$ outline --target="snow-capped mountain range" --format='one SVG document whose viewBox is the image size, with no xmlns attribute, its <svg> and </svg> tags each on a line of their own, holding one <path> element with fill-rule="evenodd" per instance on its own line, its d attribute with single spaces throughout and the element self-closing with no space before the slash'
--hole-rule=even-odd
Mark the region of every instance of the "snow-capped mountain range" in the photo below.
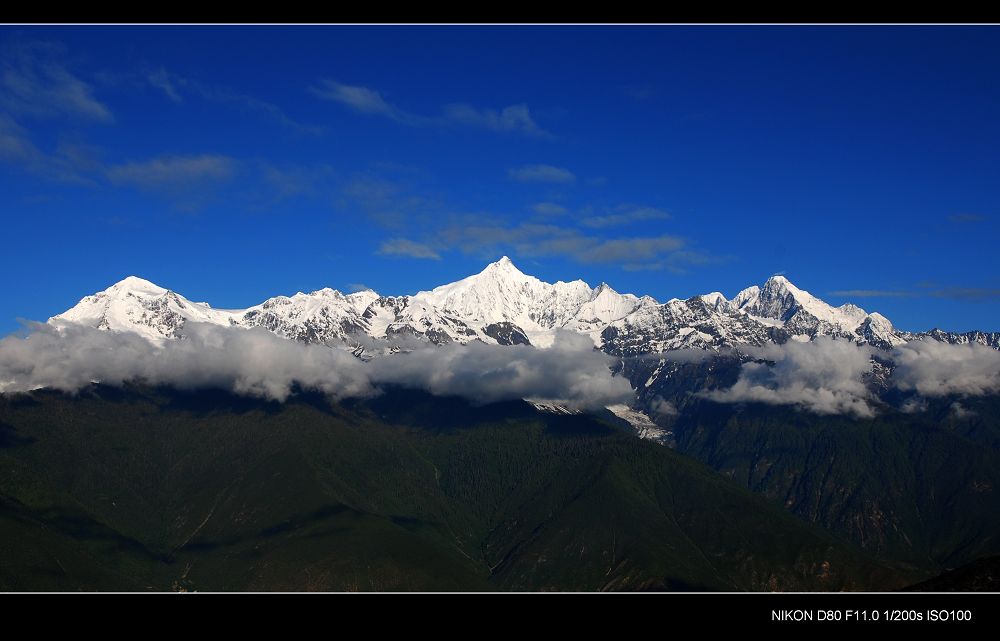
<svg viewBox="0 0 1000 641">
<path fill-rule="evenodd" d="M 526 344 L 544 348 L 552 344 L 556 331 L 570 331 L 586 335 L 603 351 L 623 357 L 686 348 L 712 349 L 812 340 L 818 336 L 833 336 L 886 349 L 910 340 L 928 338 L 954 343 L 976 342 L 1000 349 L 1000 334 L 976 332 L 957 334 L 937 330 L 916 334 L 896 330 L 886 317 L 850 304 L 834 307 L 792 284 L 784 276 L 773 276 L 760 286 L 750 286 L 729 299 L 719 292 L 661 303 L 650 297 L 618 293 L 604 282 L 594 289 L 582 281 L 547 283 L 522 272 L 505 256 L 471 277 L 409 296 L 382 296 L 370 290 L 347 294 L 331 289 L 271 298 L 247 309 L 216 309 L 132 275 L 105 290 L 86 297 L 71 309 L 48 320 L 50 324 L 78 323 L 105 330 L 135 332 L 157 343 L 183 336 L 185 323 L 198 322 L 245 328 L 262 327 L 284 338 L 350 349 L 358 355 L 372 355 L 406 338 L 440 343 L 480 341 L 505 345 Z"/>
<path fill-rule="evenodd" d="M 551 346 L 560 330 L 587 336 L 598 349 L 621 358 L 615 370 L 628 379 L 636 393 L 633 404 L 610 406 L 607 410 L 641 436 L 668 445 L 673 443 L 672 421 L 676 411 L 667 400 L 684 402 L 685 392 L 672 392 L 680 363 L 669 364 L 662 358 L 625 359 L 679 349 L 733 350 L 718 361 L 751 359 L 742 348 L 831 336 L 885 350 L 912 340 L 934 340 L 951 343 L 980 343 L 1000 350 L 1000 333 L 971 332 L 960 334 L 934 330 L 917 334 L 896 330 L 887 318 L 849 303 L 835 308 L 777 275 L 743 290 L 730 299 L 718 292 L 660 303 L 651 297 L 619 293 L 603 282 L 594 289 L 582 281 L 547 283 L 522 272 L 505 256 L 471 277 L 412 295 L 382 296 L 370 290 L 347 294 L 328 288 L 308 293 L 274 297 L 246 309 L 216 309 L 132 275 L 105 290 L 83 298 L 77 305 L 47 321 L 58 328 L 73 323 L 115 332 L 134 332 L 159 345 L 183 337 L 187 322 L 207 323 L 236 328 L 263 328 L 287 339 L 345 349 L 364 361 L 407 348 L 416 342 L 468 344 L 471 340 L 503 345 L 529 345 L 541 348 Z M 529 400 L 540 411 L 563 413 L 572 411 L 553 401 Z M 873 372 L 888 375 L 885 366 L 872 358 Z"/>
</svg>

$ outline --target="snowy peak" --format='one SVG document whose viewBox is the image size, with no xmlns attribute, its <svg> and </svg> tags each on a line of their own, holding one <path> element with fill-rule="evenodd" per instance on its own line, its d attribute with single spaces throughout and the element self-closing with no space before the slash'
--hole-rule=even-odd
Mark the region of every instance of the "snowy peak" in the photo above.
<svg viewBox="0 0 1000 641">
<path fill-rule="evenodd" d="M 761 288 L 756 285 L 754 285 L 739 292 L 731 301 L 734 306 L 738 309 L 743 309 L 748 304 L 754 300 L 759 296 Z"/>
<path fill-rule="evenodd" d="M 591 299 L 592 300 L 603 294 L 606 292 L 618 293 L 606 283 L 602 281 L 593 291 Z"/>
<path fill-rule="evenodd" d="M 508 257 L 504 256 L 498 261 L 488 264 L 481 272 L 452 283 L 437 287 L 432 290 L 419 292 L 413 297 L 429 301 L 440 302 L 457 299 L 471 294 L 484 295 L 523 289 L 523 285 L 543 285 L 541 281 L 531 276 L 526 275 L 514 266 Z"/>
<path fill-rule="evenodd" d="M 128 276 L 105 290 L 105 293 L 112 294 L 123 294 L 129 292 L 150 296 L 158 296 L 167 293 L 169 290 L 159 286 L 152 282 L 136 276 Z"/>
<path fill-rule="evenodd" d="M 195 303 L 174 292 L 139 277 L 129 276 L 101 292 L 84 298 L 74 307 L 59 315 L 50 318 L 49 322 L 57 326 L 70 322 L 106 330 L 136 332 L 155 342 L 178 337 L 184 324 L 190 320 L 220 324 L 229 324 L 230 313 L 223 310 L 213 310 L 207 303 Z"/>
<path fill-rule="evenodd" d="M 563 328 L 586 333 L 603 330 L 607 325 L 632 313 L 647 302 L 631 294 L 620 294 L 605 283 L 601 283 L 596 289 L 592 290 L 588 300 L 579 306 L 570 320 L 563 324 Z"/>
<path fill-rule="evenodd" d="M 522 276 L 526 275 L 516 267 L 508 256 L 504 255 L 498 260 L 487 265 L 484 269 L 482 273 L 490 271 L 503 271 Z"/>
<path fill-rule="evenodd" d="M 773 319 L 786 320 L 794 313 L 796 305 L 803 307 L 802 303 L 809 303 L 809 299 L 802 296 L 803 292 L 796 287 L 784 276 L 777 275 L 768 278 L 752 300 L 748 300 L 742 309 L 750 314 Z"/>
<path fill-rule="evenodd" d="M 100 292 L 83 298 L 75 306 L 63 313 L 52 318 L 81 323 L 95 326 L 108 325 L 114 318 L 108 318 L 108 312 L 114 308 L 118 311 L 126 312 L 129 307 L 141 306 L 144 302 L 165 296 L 170 291 L 147 280 L 134 276 L 128 276 Z"/>
<path fill-rule="evenodd" d="M 754 292 L 755 287 L 744 290 L 733 300 L 741 301 L 736 305 L 739 309 L 752 316 L 780 321 L 786 323 L 794 319 L 797 325 L 801 326 L 805 315 L 839 330 L 848 332 L 856 330 L 867 315 L 863 309 L 851 304 L 835 308 L 806 291 L 799 288 L 782 275 L 776 275 L 767 279 L 763 286 Z"/>
<path fill-rule="evenodd" d="M 516 267 L 509 257 L 503 256 L 498 260 L 489 264 L 479 273 L 461 280 L 454 284 L 466 282 L 481 282 L 504 283 L 541 282 L 536 278 L 526 274 Z M 449 286 L 446 285 L 431 291 L 436 291 Z"/>
<path fill-rule="evenodd" d="M 547 283 L 523 273 L 506 257 L 488 265 L 482 272 L 450 284 L 416 294 L 413 301 L 436 309 L 443 314 L 454 316 L 474 325 L 483 325 L 500 322 L 512 322 L 528 333 L 550 330 L 568 321 L 581 304 L 590 298 L 591 288 L 583 281 Z"/>
<path fill-rule="evenodd" d="M 884 349 L 890 349 L 895 346 L 907 342 L 901 338 L 895 330 L 891 322 L 885 317 L 877 312 L 873 312 L 867 316 L 859 326 L 857 332 L 865 341 L 874 346 Z"/>
<path fill-rule="evenodd" d="M 75 322 L 106 330 L 136 332 L 155 342 L 183 337 L 186 322 L 202 322 L 244 328 L 259 327 L 291 340 L 351 348 L 371 345 L 371 338 L 393 343 L 414 338 L 437 343 L 481 341 L 504 344 L 524 343 L 543 348 L 551 345 L 560 330 L 588 335 L 597 347 L 613 354 L 636 355 L 680 348 L 715 349 L 835 336 L 888 349 L 917 336 L 896 330 L 885 317 L 848 303 L 834 308 L 779 274 L 741 291 L 730 301 L 720 291 L 661 303 L 648 296 L 623 295 L 603 281 L 594 289 L 582 280 L 545 282 L 518 269 L 506 255 L 469 277 L 411 296 L 382 296 L 368 289 L 348 294 L 329 288 L 271 298 L 244 310 L 213 309 L 206 303 L 195 303 L 174 292 L 133 275 L 100 292 L 82 299 L 76 306 L 49 320 L 53 325 Z M 990 343 L 992 337 L 967 339 Z"/>
<path fill-rule="evenodd" d="M 707 294 L 696 297 L 699 299 L 707 306 L 719 312 L 726 312 L 731 311 L 732 307 L 730 303 L 721 292 L 712 292 Z"/>
<path fill-rule="evenodd" d="M 354 307 L 357 312 L 363 314 L 371 304 L 380 298 L 379 294 L 372 290 L 362 290 L 346 295 L 345 297 Z"/>
</svg>

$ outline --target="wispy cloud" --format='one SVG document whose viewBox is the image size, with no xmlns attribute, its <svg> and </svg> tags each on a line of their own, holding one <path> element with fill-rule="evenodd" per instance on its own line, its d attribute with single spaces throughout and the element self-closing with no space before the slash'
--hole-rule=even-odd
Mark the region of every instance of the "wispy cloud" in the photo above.
<svg viewBox="0 0 1000 641">
<path fill-rule="evenodd" d="M 850 298 L 874 298 L 897 297 L 913 297 L 919 295 L 913 292 L 897 290 L 878 290 L 856 289 L 850 290 L 837 290 L 829 292 L 829 295 Z"/>
<path fill-rule="evenodd" d="M 642 262 L 659 264 L 658 269 L 666 265 L 686 263 L 689 257 L 682 251 L 686 244 L 685 239 L 671 235 L 610 238 L 588 235 L 577 229 L 553 225 L 526 223 L 512 225 L 500 220 L 494 220 L 485 225 L 481 214 L 466 221 L 459 220 L 437 230 L 426 242 L 438 252 L 453 249 L 469 254 L 486 257 L 506 252 L 527 257 L 541 257 L 554 256 L 563 257 L 585 264 L 613 264 L 628 265 Z"/>
<path fill-rule="evenodd" d="M 322 99 L 338 103 L 358 113 L 384 117 L 406 126 L 463 126 L 501 132 L 508 132 L 548 138 L 550 134 L 537 124 L 526 104 L 520 103 L 497 109 L 484 108 L 462 103 L 452 103 L 444 106 L 440 114 L 428 115 L 413 113 L 390 102 L 378 91 L 365 86 L 344 84 L 326 77 L 308 89 L 310 93 Z"/>
<path fill-rule="evenodd" d="M 957 224 L 965 224 L 983 222 L 989 219 L 987 216 L 979 214 L 967 213 L 950 214 L 948 217 L 949 222 Z"/>
<path fill-rule="evenodd" d="M 560 216 L 566 214 L 568 211 L 566 207 L 558 204 L 547 202 L 543 202 L 539 203 L 535 203 L 530 208 L 537 214 L 545 216 Z"/>
<path fill-rule="evenodd" d="M 486 259 L 505 253 L 526 258 L 558 257 L 584 264 L 608 264 L 634 271 L 666 270 L 682 274 L 686 268 L 727 260 L 694 246 L 686 238 L 657 229 L 655 233 L 637 234 L 611 234 L 583 226 L 574 217 L 558 218 L 558 222 L 540 217 L 527 221 L 486 211 L 461 212 L 443 197 L 429 198 L 412 191 L 413 185 L 365 174 L 344 186 L 345 205 L 355 204 L 374 222 L 388 231 L 389 238 L 376 248 L 376 253 L 387 256 L 403 256 L 437 260 L 450 251 Z M 623 205 L 609 210 L 612 214 L 635 220 L 666 218 L 669 214 L 656 208 L 633 205 Z M 532 204 L 533 210 L 543 216 L 559 217 L 568 212 L 563 206 L 548 202 Z"/>
<path fill-rule="evenodd" d="M 170 155 L 107 166 L 104 171 L 105 178 L 114 184 L 130 185 L 153 194 L 169 203 L 178 210 L 192 213 L 201 209 L 214 199 L 232 178 L 237 174 L 240 164 L 236 159 L 227 156 L 214 154 L 196 155 Z"/>
<path fill-rule="evenodd" d="M 632 263 L 651 260 L 676 252 L 685 246 L 685 241 L 678 237 L 670 235 L 661 235 L 652 237 L 639 237 L 604 240 L 600 241 L 586 251 L 580 258 L 582 262 L 606 263 L 617 262 L 628 262 Z"/>
<path fill-rule="evenodd" d="M 656 260 L 640 260 L 623 263 L 622 268 L 626 271 L 655 271 L 666 270 L 676 274 L 683 274 L 688 272 L 688 267 L 694 266 L 725 263 L 732 260 L 732 256 L 711 254 L 701 251 L 689 249 L 679 249 L 670 252 Z"/>
<path fill-rule="evenodd" d="M 272 195 L 272 199 L 276 201 L 295 196 L 313 196 L 328 195 L 329 184 L 335 180 L 337 173 L 331 166 L 324 164 L 277 164 L 265 161 L 258 161 L 257 166 L 260 176 L 260 182 Z"/>
<path fill-rule="evenodd" d="M 656 95 L 657 91 L 656 87 L 651 83 L 640 83 L 638 84 L 632 84 L 621 87 L 621 90 L 624 95 L 636 101 L 644 101 Z"/>
<path fill-rule="evenodd" d="M 440 255 L 428 245 L 410 240 L 405 238 L 394 238 L 383 242 L 378 249 L 378 254 L 382 255 L 407 257 L 411 258 L 440 260 Z"/>
<path fill-rule="evenodd" d="M 652 207 L 635 207 L 627 205 L 617 207 L 615 213 L 599 216 L 588 216 L 581 219 L 581 225 L 593 228 L 602 228 L 625 225 L 637 222 L 656 220 L 665 220 L 671 218 L 670 214 L 664 210 Z"/>
<path fill-rule="evenodd" d="M 541 128 L 534 120 L 527 105 L 523 103 L 509 106 L 499 110 L 478 108 L 465 104 L 453 104 L 445 106 L 444 115 L 445 120 L 453 123 L 483 128 L 500 132 L 513 132 L 536 136 L 549 136 L 550 134 Z"/>
<path fill-rule="evenodd" d="M 30 139 L 26 130 L 9 117 L 0 114 L 0 159 L 12 163 L 18 163 L 26 167 L 32 167 L 41 164 L 40 160 L 44 154 L 38 149 Z"/>
<path fill-rule="evenodd" d="M 358 207 L 364 215 L 382 227 L 390 230 L 395 234 L 404 234 L 409 227 L 432 227 L 440 217 L 445 205 L 429 195 L 413 192 L 409 187 L 410 179 L 388 179 L 378 172 L 361 172 L 353 175 L 342 184 L 339 190 L 340 199 L 344 204 Z"/>
<path fill-rule="evenodd" d="M 508 176 L 512 179 L 521 182 L 534 182 L 564 184 L 570 184 L 576 182 L 576 177 L 572 172 L 565 168 L 544 164 L 531 164 L 515 168 L 508 169 Z"/>
<path fill-rule="evenodd" d="M 941 287 L 936 284 L 921 284 L 923 291 L 891 290 L 869 290 L 865 289 L 837 290 L 829 292 L 830 295 L 851 298 L 879 298 L 896 297 L 900 298 L 927 297 L 973 302 L 991 300 L 1000 298 L 1000 288 L 964 287 Z M 937 289 L 929 289 L 934 286 Z"/>
<path fill-rule="evenodd" d="M 291 117 L 278 105 L 248 94 L 243 93 L 222 85 L 207 83 L 197 79 L 182 76 L 160 67 L 140 74 L 124 74 L 126 82 L 149 85 L 161 92 L 176 105 L 185 102 L 185 96 L 192 96 L 207 102 L 226 106 L 258 115 L 294 132 L 312 135 L 320 135 L 326 130 L 322 127 L 303 123 Z"/>
<path fill-rule="evenodd" d="M 318 86 L 310 87 L 309 91 L 316 96 L 326 100 L 334 101 L 360 113 L 384 116 L 392 120 L 406 124 L 420 124 L 421 118 L 408 113 L 388 103 L 379 92 L 362 86 L 348 85 L 329 79 L 322 79 Z"/>
<path fill-rule="evenodd" d="M 132 162 L 112 166 L 107 169 L 107 176 L 113 182 L 129 184 L 148 189 L 168 188 L 228 180 L 234 175 L 236 168 L 236 159 L 222 155 L 205 154 L 205 155 L 171 156 L 163 156 L 144 161 Z"/>
<path fill-rule="evenodd" d="M 91 180 L 85 176 L 81 170 L 85 168 L 81 164 L 88 164 L 77 152 L 78 148 L 64 144 L 53 153 L 43 151 L 32 141 L 28 132 L 11 118 L 0 112 L 0 161 L 24 171 L 52 181 L 82 184 L 92 184 Z"/>
<path fill-rule="evenodd" d="M 160 90 L 172 101 L 179 104 L 183 102 L 178 85 L 184 84 L 184 80 L 167 72 L 164 68 L 160 68 L 152 71 L 147 74 L 147 79 L 150 85 Z"/>
<path fill-rule="evenodd" d="M 1000 298 L 1000 289 L 994 288 L 952 287 L 948 287 L 928 292 L 930 297 L 974 302 L 981 301 L 992 300 Z"/>
<path fill-rule="evenodd" d="M 95 97 L 91 85 L 70 71 L 64 62 L 65 50 L 55 43 L 15 41 L 6 43 L 0 63 L 0 103 L 9 113 L 41 118 L 70 118 L 105 123 L 113 123 L 114 117 L 110 109 Z"/>
</svg>

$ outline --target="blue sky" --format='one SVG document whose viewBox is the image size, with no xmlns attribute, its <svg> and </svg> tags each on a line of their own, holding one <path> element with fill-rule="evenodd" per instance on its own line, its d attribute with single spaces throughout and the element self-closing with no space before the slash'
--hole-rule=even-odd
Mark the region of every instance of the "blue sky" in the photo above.
<svg viewBox="0 0 1000 641">
<path fill-rule="evenodd" d="M 42 320 L 132 273 L 218 307 L 245 307 L 277 294 L 331 287 L 343 290 L 366 286 L 386 294 L 412 293 L 467 276 L 505 253 L 524 271 L 549 281 L 579 278 L 662 300 L 719 290 L 728 296 L 777 272 L 834 305 L 849 301 L 887 316 L 902 329 L 1000 330 L 1000 275 L 995 251 L 1000 204 L 1000 30 L 990 27 L 22 27 L 0 27 L 0 199 L 4 235 L 0 335 L 19 329 L 18 318 Z"/>
</svg>

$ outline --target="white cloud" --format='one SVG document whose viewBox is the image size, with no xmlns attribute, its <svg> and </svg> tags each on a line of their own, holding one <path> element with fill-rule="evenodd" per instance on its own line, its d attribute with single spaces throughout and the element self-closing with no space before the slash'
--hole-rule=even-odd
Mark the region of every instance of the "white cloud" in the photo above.
<svg viewBox="0 0 1000 641">
<path fill-rule="evenodd" d="M 533 204 L 531 208 L 537 214 L 545 216 L 558 216 L 566 214 L 568 210 L 564 206 L 553 203 L 544 202 Z"/>
<path fill-rule="evenodd" d="M 310 87 L 309 91 L 320 98 L 341 104 L 359 113 L 381 116 L 407 126 L 445 126 L 454 125 L 485 129 L 497 132 L 511 132 L 544 137 L 551 135 L 540 127 L 532 116 L 527 105 L 522 103 L 497 109 L 483 108 L 461 103 L 446 104 L 439 115 L 421 115 L 403 109 L 385 99 L 379 91 L 359 85 L 347 85 L 331 79 L 321 79 L 318 86 Z"/>
<path fill-rule="evenodd" d="M 593 228 L 602 228 L 625 225 L 637 222 L 656 220 L 665 220 L 671 218 L 670 214 L 664 210 L 653 207 L 631 207 L 625 206 L 617 208 L 615 213 L 599 216 L 588 216 L 581 219 L 581 225 Z"/>
<path fill-rule="evenodd" d="M 382 357 L 367 363 L 342 350 L 283 339 L 263 329 L 228 328 L 191 322 L 184 326 L 185 337 L 157 347 L 135 334 L 110 332 L 72 325 L 60 330 L 38 323 L 27 337 L 9 336 L 0 341 L 0 394 L 46 387 L 73 393 L 95 381 L 113 385 L 136 381 L 185 389 L 222 388 L 237 393 L 284 401 L 296 386 L 325 393 L 335 399 L 377 395 L 381 385 L 397 385 L 420 389 L 439 395 L 457 395 L 478 403 L 516 399 L 531 396 L 556 400 L 574 407 L 594 408 L 627 400 L 632 395 L 627 380 L 611 375 L 609 356 L 597 351 L 585 336 L 560 333 L 549 350 L 524 346 L 501 346 L 475 342 L 469 345 L 421 346 L 411 352 Z"/>
<path fill-rule="evenodd" d="M 852 414 L 862 417 L 874 416 L 875 400 L 861 377 L 871 369 L 872 347 L 821 337 L 809 343 L 792 342 L 747 350 L 753 357 L 775 363 L 749 362 L 744 364 L 737 382 L 731 388 L 701 393 L 706 397 L 719 402 L 758 402 L 783 405 L 795 405 L 820 414 Z M 954 345 L 933 340 L 917 340 L 895 347 L 886 357 L 894 363 L 889 384 L 900 391 L 917 393 L 905 401 L 898 409 L 905 413 L 921 413 L 929 408 L 926 398 L 952 395 L 973 396 L 1000 393 L 1000 351 L 978 344 Z M 957 403 L 951 407 L 955 416 L 964 416 L 964 408 Z"/>
<path fill-rule="evenodd" d="M 114 182 L 131 184 L 145 188 L 158 188 L 184 186 L 230 179 L 235 172 L 237 161 L 229 156 L 211 154 L 201 155 L 163 156 L 143 161 L 125 163 L 108 167 L 106 171 L 108 178 Z"/>
<path fill-rule="evenodd" d="M 565 168 L 544 164 L 534 164 L 508 169 L 508 176 L 515 180 L 522 182 L 541 182 L 546 183 L 569 184 L 576 181 L 576 177 L 572 172 Z"/>
<path fill-rule="evenodd" d="M 105 123 L 112 123 L 115 119 L 109 108 L 94 97 L 92 87 L 70 71 L 63 62 L 64 52 L 62 47 L 51 43 L 18 41 L 5 45 L 0 65 L 0 103 L 8 112 L 42 118 L 69 117 Z"/>
<path fill-rule="evenodd" d="M 537 136 L 549 136 L 534 120 L 527 105 L 523 103 L 506 107 L 500 110 L 482 109 L 464 104 L 452 104 L 445 107 L 444 118 L 452 123 L 484 128 L 500 132 L 515 132 Z"/>
<path fill-rule="evenodd" d="M 899 389 L 915 391 L 924 396 L 941 396 L 950 394 L 983 395 L 1000 391 L 1000 351 L 977 344 L 956 345 L 932 340 L 910 342 L 894 349 L 891 355 L 896 365 L 892 377 L 894 383 Z"/>
<path fill-rule="evenodd" d="M 371 362 L 374 381 L 420 388 L 437 395 L 457 395 L 482 403 L 518 398 L 531 397 L 555 400 L 573 407 L 598 408 L 609 404 L 625 402 L 632 397 L 632 390 L 626 379 L 610 375 L 610 357 L 594 349 L 591 339 L 574 333 L 558 332 L 552 347 L 544 349 L 521 345 L 498 346 L 475 342 L 463 346 L 453 344 L 438 348 L 423 348 L 397 357 L 376 359 Z"/>
<path fill-rule="evenodd" d="M 916 396 L 905 400 L 899 409 L 904 413 L 911 414 L 921 413 L 927 410 L 929 406 L 927 401 L 924 397 Z"/>
<path fill-rule="evenodd" d="M 749 351 L 753 356 L 775 363 L 749 362 L 744 364 L 737 382 L 731 388 L 702 393 L 705 397 L 720 402 L 756 402 L 779 405 L 793 405 L 820 414 L 852 414 L 859 417 L 871 417 L 875 413 L 871 403 L 871 396 L 861 379 L 862 375 L 871 370 L 871 350 L 851 342 L 820 337 L 809 343 L 790 342 L 784 345 L 773 345 Z"/>
<path fill-rule="evenodd" d="M 960 224 L 986 222 L 989 218 L 986 216 L 981 214 L 967 213 L 951 214 L 948 217 L 949 222 Z"/>
<path fill-rule="evenodd" d="M 976 412 L 968 409 L 956 401 L 951 404 L 950 409 L 951 414 L 956 418 L 962 419 L 977 416 Z"/>
<path fill-rule="evenodd" d="M 184 80 L 171 74 L 162 67 L 147 74 L 147 79 L 150 85 L 160 90 L 172 101 L 179 104 L 183 101 L 179 91 L 178 85 L 184 84 Z"/>
<path fill-rule="evenodd" d="M 32 141 L 28 132 L 8 116 L 0 113 L 0 162 L 7 163 L 21 170 L 52 180 L 60 182 L 87 184 L 91 182 L 83 173 L 90 163 L 85 161 L 79 147 L 62 145 L 53 153 L 43 151 Z"/>
<path fill-rule="evenodd" d="M 913 297 L 918 295 L 912 292 L 897 290 L 879 290 L 854 289 L 850 290 L 838 290 L 829 292 L 830 295 L 849 298 L 860 298 L 871 297 L 875 298 L 890 297 Z"/>
<path fill-rule="evenodd" d="M 654 398 L 650 404 L 651 409 L 658 415 L 668 417 L 676 416 L 679 412 L 674 404 L 658 396 Z"/>
<path fill-rule="evenodd" d="M 379 115 L 408 124 L 418 124 L 419 119 L 388 103 L 379 92 L 366 87 L 343 84 L 330 79 L 324 79 L 320 81 L 320 86 L 311 88 L 311 92 L 318 97 L 340 103 L 360 113 Z"/>
<path fill-rule="evenodd" d="M 433 249 L 427 245 L 404 238 L 394 238 L 386 241 L 382 242 L 377 253 L 382 255 L 403 256 L 412 258 L 440 260 L 440 255 Z"/>
</svg>

